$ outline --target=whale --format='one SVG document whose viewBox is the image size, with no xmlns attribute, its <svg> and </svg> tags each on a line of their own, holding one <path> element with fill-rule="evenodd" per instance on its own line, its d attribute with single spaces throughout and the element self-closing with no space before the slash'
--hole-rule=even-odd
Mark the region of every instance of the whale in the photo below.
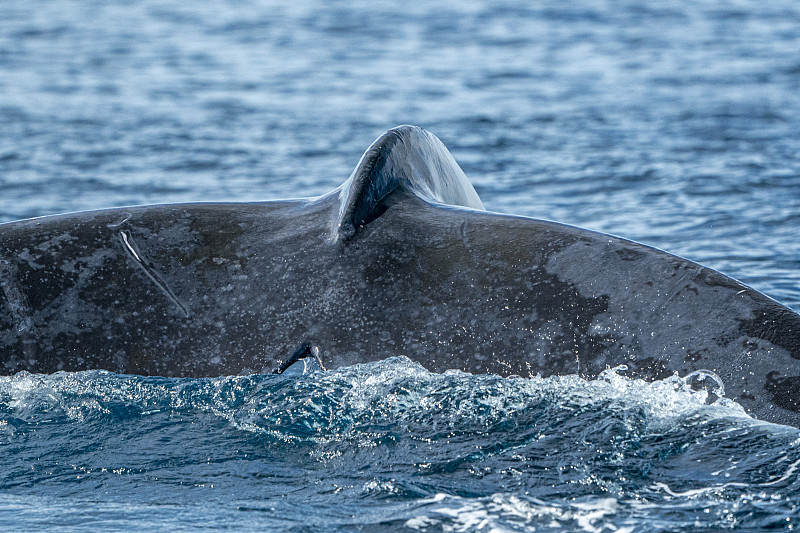
<svg viewBox="0 0 800 533">
<path fill-rule="evenodd" d="M 723 274 L 667 252 L 626 239 L 555 222 L 486 211 L 476 191 L 442 142 L 425 129 L 404 125 L 386 131 L 369 147 L 343 185 L 321 197 L 244 203 L 196 203 L 124 207 L 42 217 L 0 224 L 0 374 L 72 372 L 96 369 L 128 374 L 191 377 L 283 372 L 295 362 L 310 358 L 326 370 L 403 355 L 438 373 L 449 370 L 526 377 L 576 374 L 588 378 L 624 364 L 630 377 L 652 380 L 707 371 L 721 378 L 726 395 L 760 420 L 800 427 L 800 315 L 767 296 Z"/>
</svg>

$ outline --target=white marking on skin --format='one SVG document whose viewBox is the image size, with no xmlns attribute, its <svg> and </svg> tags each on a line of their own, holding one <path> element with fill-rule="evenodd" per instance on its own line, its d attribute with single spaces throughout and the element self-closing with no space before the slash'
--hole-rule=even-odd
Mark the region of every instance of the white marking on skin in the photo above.
<svg viewBox="0 0 800 533">
<path fill-rule="evenodd" d="M 120 239 L 126 251 L 136 262 L 148 277 L 165 295 L 168 299 L 180 309 L 187 318 L 190 316 L 188 310 L 180 301 L 167 284 L 163 281 L 149 262 L 144 261 L 131 237 L 127 231 L 119 231 Z"/>
</svg>

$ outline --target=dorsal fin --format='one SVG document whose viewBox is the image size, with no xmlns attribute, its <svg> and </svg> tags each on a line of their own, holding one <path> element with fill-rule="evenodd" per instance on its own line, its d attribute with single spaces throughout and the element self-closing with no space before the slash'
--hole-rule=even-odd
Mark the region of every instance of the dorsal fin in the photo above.
<svg viewBox="0 0 800 533">
<path fill-rule="evenodd" d="M 483 210 L 483 204 L 466 176 L 443 144 L 437 137 L 423 129 L 415 126 L 403 125 L 391 129 L 379 137 L 363 155 L 350 177 L 342 186 L 340 196 L 340 209 L 335 231 L 338 240 L 351 238 L 363 227 L 380 216 L 386 209 L 385 199 L 397 190 L 406 190 L 428 202 L 466 207 Z"/>
</svg>

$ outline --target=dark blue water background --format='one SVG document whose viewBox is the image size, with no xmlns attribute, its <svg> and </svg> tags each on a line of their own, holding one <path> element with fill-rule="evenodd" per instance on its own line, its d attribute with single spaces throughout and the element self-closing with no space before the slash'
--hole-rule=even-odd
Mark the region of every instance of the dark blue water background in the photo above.
<svg viewBox="0 0 800 533">
<path fill-rule="evenodd" d="M 0 4 L 0 221 L 108 206 L 185 201 L 254 200 L 321 195 L 344 181 L 369 143 L 387 128 L 402 123 L 420 124 L 440 137 L 472 180 L 488 209 L 551 219 L 616 234 L 665 249 L 732 275 L 800 312 L 800 6 L 792 0 L 756 1 L 485 2 L 217 2 L 5 0 Z M 800 430 L 750 420 L 727 400 L 708 405 L 705 390 L 694 391 L 678 378 L 652 383 L 629 380 L 621 369 L 591 381 L 570 377 L 524 380 L 452 373 L 435 375 L 403 358 L 307 375 L 228 377 L 196 380 L 134 377 L 98 372 L 0 377 L 0 529 L 320 530 L 512 531 L 551 528 L 592 531 L 658 531 L 795 526 L 800 519 Z"/>
</svg>

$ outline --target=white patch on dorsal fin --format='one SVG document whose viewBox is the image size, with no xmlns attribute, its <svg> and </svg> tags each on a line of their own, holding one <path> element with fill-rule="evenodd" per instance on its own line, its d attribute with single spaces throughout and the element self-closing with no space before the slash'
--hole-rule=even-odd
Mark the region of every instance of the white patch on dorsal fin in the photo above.
<svg viewBox="0 0 800 533">
<path fill-rule="evenodd" d="M 376 219 L 386 210 L 385 199 L 397 190 L 407 190 L 427 202 L 466 207 L 484 211 L 484 206 L 470 182 L 447 149 L 437 137 L 423 129 L 415 126 L 403 125 L 391 129 L 379 137 L 363 155 L 352 174 L 340 189 L 340 207 L 334 231 L 336 240 L 345 240 L 352 237 L 367 224 Z"/>
</svg>

